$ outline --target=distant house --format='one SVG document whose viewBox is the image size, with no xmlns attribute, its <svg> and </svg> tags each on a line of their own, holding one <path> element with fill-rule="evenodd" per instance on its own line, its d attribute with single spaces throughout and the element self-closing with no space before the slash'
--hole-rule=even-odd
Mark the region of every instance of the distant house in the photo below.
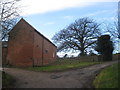
<svg viewBox="0 0 120 90">
<path fill-rule="evenodd" d="M 39 66 L 46 65 L 52 63 L 56 60 L 56 48 L 57 48 L 53 43 L 40 33 L 28 23 L 23 19 L 21 19 L 9 33 L 9 37 L 8 44 L 6 62 L 11 65 L 18 66 L 24 66 L 22 67 L 27 66 L 25 67 L 30 66 Z"/>
</svg>

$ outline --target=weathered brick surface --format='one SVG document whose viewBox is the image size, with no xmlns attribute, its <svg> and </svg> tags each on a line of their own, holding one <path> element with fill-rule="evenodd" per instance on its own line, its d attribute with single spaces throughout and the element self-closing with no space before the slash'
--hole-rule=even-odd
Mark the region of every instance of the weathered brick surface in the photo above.
<svg viewBox="0 0 120 90">
<path fill-rule="evenodd" d="M 44 45 L 43 49 L 44 47 L 43 56 L 43 63 L 44 65 L 50 63 L 54 62 L 54 61 L 56 58 L 56 49 L 57 48 L 53 47 L 53 45 L 46 40 L 44 38 Z"/>
<path fill-rule="evenodd" d="M 7 64 L 6 60 L 7 52 L 7 48 L 6 47 L 2 47 L 2 51 L 1 49 L 2 53 L 2 63 L 3 65 Z"/>
<path fill-rule="evenodd" d="M 17 66 L 39 66 L 48 64 L 55 60 L 56 56 L 56 47 L 46 38 L 41 34 L 38 32 L 30 25 L 25 21 L 22 18 L 9 34 L 10 36 L 8 44 L 8 49 L 7 60 L 9 63 L 9 64 Z M 46 50 L 48 50 L 48 53 L 46 53 Z M 54 52 L 54 56 L 53 58 L 53 54 Z"/>
<path fill-rule="evenodd" d="M 42 47 L 43 49 L 42 43 L 43 37 L 42 37 L 36 32 L 34 32 L 34 42 L 33 55 L 34 62 L 34 66 L 41 66 L 42 64 Z"/>
<path fill-rule="evenodd" d="M 2 66 L 2 41 L 0 41 L 0 69 Z"/>
</svg>

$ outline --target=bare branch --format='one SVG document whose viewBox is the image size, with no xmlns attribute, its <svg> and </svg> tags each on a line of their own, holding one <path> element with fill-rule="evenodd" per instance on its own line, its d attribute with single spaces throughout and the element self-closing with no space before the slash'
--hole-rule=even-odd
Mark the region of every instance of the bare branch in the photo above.
<svg viewBox="0 0 120 90">
<path fill-rule="evenodd" d="M 0 24 L 2 27 L 2 38 L 0 38 L 0 40 L 5 40 L 8 38 L 7 35 L 8 37 L 8 33 L 13 27 L 16 23 L 16 19 L 17 19 L 19 15 L 19 11 L 17 5 L 15 5 L 19 2 L 16 0 L 4 0 L 0 1 L 1 10 L 0 13 Z"/>
<path fill-rule="evenodd" d="M 70 49 L 76 51 L 76 50 L 81 52 L 82 56 L 83 55 L 86 53 L 86 49 L 90 46 L 95 43 L 95 40 L 97 40 L 98 36 L 102 35 L 100 33 L 99 24 L 95 23 L 92 19 L 86 18 L 82 18 L 78 20 L 77 20 L 73 23 L 68 26 L 67 28 L 62 30 L 56 34 L 53 38 L 53 39 L 55 43 L 56 45 L 57 43 L 59 50 L 57 51 L 62 51 L 64 50 L 69 51 Z"/>
</svg>

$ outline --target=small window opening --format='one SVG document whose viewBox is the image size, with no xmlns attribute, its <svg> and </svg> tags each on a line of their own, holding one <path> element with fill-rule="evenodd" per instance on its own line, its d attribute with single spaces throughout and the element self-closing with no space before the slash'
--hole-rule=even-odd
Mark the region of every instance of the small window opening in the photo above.
<svg viewBox="0 0 120 90">
<path fill-rule="evenodd" d="M 45 50 L 45 53 L 48 53 L 48 50 Z"/>
</svg>

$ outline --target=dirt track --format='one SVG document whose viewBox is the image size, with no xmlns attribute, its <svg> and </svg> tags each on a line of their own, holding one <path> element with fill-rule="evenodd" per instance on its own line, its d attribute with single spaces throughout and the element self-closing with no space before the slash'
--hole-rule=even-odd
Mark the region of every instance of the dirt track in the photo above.
<svg viewBox="0 0 120 90">
<path fill-rule="evenodd" d="M 92 88 L 92 82 L 97 74 L 98 74 L 100 70 L 106 67 L 118 62 L 119 61 L 114 61 L 110 62 L 102 64 L 95 65 L 80 69 L 72 70 L 61 72 L 52 72 L 54 73 L 46 72 L 39 72 L 23 70 L 19 69 L 11 68 L 6 68 L 5 71 L 6 72 L 15 77 L 16 79 L 15 88 Z"/>
</svg>

